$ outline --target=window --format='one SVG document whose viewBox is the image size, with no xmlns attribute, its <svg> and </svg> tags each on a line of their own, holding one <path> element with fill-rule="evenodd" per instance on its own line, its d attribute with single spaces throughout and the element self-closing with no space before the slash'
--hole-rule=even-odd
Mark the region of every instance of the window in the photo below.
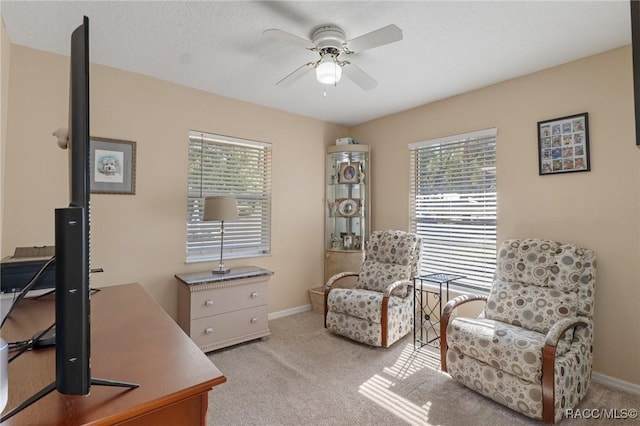
<svg viewBox="0 0 640 426">
<path fill-rule="evenodd" d="M 423 251 L 420 273 L 451 273 L 467 276 L 459 283 L 478 289 L 489 289 L 496 267 L 496 212 L 497 204 L 496 181 L 496 128 L 417 143 L 409 145 L 411 162 L 410 213 L 410 229 L 423 237 Z"/>
<path fill-rule="evenodd" d="M 234 195 L 237 200 L 240 219 L 232 221 L 225 221 L 224 250 L 224 258 L 234 258 L 258 256 L 270 254 L 271 246 L 271 144 L 205 133 L 190 131 L 189 137 L 188 203 L 187 210 L 187 262 L 218 260 L 220 255 L 220 222 L 202 221 L 205 196 L 217 195 Z"/>
</svg>

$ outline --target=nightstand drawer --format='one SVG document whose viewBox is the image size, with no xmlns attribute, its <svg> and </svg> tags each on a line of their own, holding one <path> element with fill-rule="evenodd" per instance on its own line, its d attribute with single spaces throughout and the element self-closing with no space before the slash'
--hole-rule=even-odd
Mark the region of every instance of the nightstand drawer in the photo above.
<svg viewBox="0 0 640 426">
<path fill-rule="evenodd" d="M 268 280 L 256 282 L 221 288 L 193 292 L 191 299 L 191 319 L 196 319 L 252 307 L 268 304 Z"/>
<path fill-rule="evenodd" d="M 269 334 L 268 321 L 268 305 L 263 305 L 255 307 L 213 316 L 204 318 L 196 319 L 191 322 L 190 335 L 194 342 L 206 352 L 218 348 L 268 335 Z"/>
</svg>

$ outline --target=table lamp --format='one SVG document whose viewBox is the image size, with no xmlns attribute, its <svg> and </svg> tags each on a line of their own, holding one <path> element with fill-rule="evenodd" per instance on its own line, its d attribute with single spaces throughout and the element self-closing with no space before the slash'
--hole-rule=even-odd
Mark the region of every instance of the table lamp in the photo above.
<svg viewBox="0 0 640 426">
<path fill-rule="evenodd" d="M 217 270 L 213 270 L 212 273 L 223 274 L 228 273 L 231 269 L 225 268 L 223 260 L 224 234 L 224 221 L 233 220 L 238 218 L 237 200 L 232 196 L 211 196 L 205 198 L 204 208 L 203 221 L 221 221 L 221 234 L 220 257 L 219 266 Z"/>
</svg>

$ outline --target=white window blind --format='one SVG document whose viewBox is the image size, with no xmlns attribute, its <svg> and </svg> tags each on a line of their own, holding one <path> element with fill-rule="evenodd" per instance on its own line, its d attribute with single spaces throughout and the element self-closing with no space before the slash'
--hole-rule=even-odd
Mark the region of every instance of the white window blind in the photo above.
<svg viewBox="0 0 640 426">
<path fill-rule="evenodd" d="M 410 224 L 412 231 L 422 236 L 424 245 L 420 274 L 441 273 L 461 274 L 467 278 L 457 281 L 464 285 L 480 289 L 489 289 L 496 267 L 496 212 L 497 204 L 496 181 L 496 129 L 490 129 L 481 131 L 423 142 L 410 145 L 411 174 L 410 191 Z"/>
<path fill-rule="evenodd" d="M 224 258 L 252 257 L 271 254 L 271 144 L 206 133 L 191 131 L 189 137 L 188 203 L 187 212 L 187 262 L 218 260 L 220 255 L 220 221 L 202 221 L 205 197 L 216 195 L 234 195 L 238 204 L 239 220 L 225 221 L 224 248 Z"/>
</svg>

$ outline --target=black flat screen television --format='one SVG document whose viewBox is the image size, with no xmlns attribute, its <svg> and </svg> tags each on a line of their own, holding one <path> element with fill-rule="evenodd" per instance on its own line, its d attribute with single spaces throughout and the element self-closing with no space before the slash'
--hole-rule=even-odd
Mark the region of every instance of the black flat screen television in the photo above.
<svg viewBox="0 0 640 426">
<path fill-rule="evenodd" d="M 68 148 L 69 154 L 69 207 L 55 210 L 56 300 L 56 388 L 60 393 L 74 395 L 88 395 L 91 386 L 90 355 L 90 194 L 89 144 L 90 140 L 89 119 L 89 19 L 85 16 L 82 24 L 72 33 L 70 59 L 69 130 Z"/>
<path fill-rule="evenodd" d="M 69 117 L 69 133 L 67 147 L 69 151 L 69 207 L 55 209 L 55 295 L 55 338 L 56 364 L 55 381 L 27 399 L 0 418 L 0 424 L 54 390 L 67 395 L 88 395 L 92 385 L 122 387 L 130 389 L 137 388 L 139 384 L 95 378 L 91 378 L 90 346 L 91 338 L 90 299 L 91 295 L 90 280 L 90 169 L 89 84 L 89 19 L 85 16 L 81 25 L 73 31 L 71 39 Z"/>
<path fill-rule="evenodd" d="M 137 388 L 139 384 L 95 378 L 91 376 L 90 348 L 91 336 L 90 300 L 91 296 L 90 277 L 91 272 L 90 263 L 90 116 L 89 95 L 90 91 L 89 72 L 89 19 L 85 16 L 82 23 L 71 35 L 69 115 L 70 120 L 68 141 L 69 159 L 69 207 L 55 210 L 56 304 L 56 372 L 55 389 L 62 394 L 73 395 L 88 395 L 92 385 L 122 387 L 130 389 Z"/>
</svg>

